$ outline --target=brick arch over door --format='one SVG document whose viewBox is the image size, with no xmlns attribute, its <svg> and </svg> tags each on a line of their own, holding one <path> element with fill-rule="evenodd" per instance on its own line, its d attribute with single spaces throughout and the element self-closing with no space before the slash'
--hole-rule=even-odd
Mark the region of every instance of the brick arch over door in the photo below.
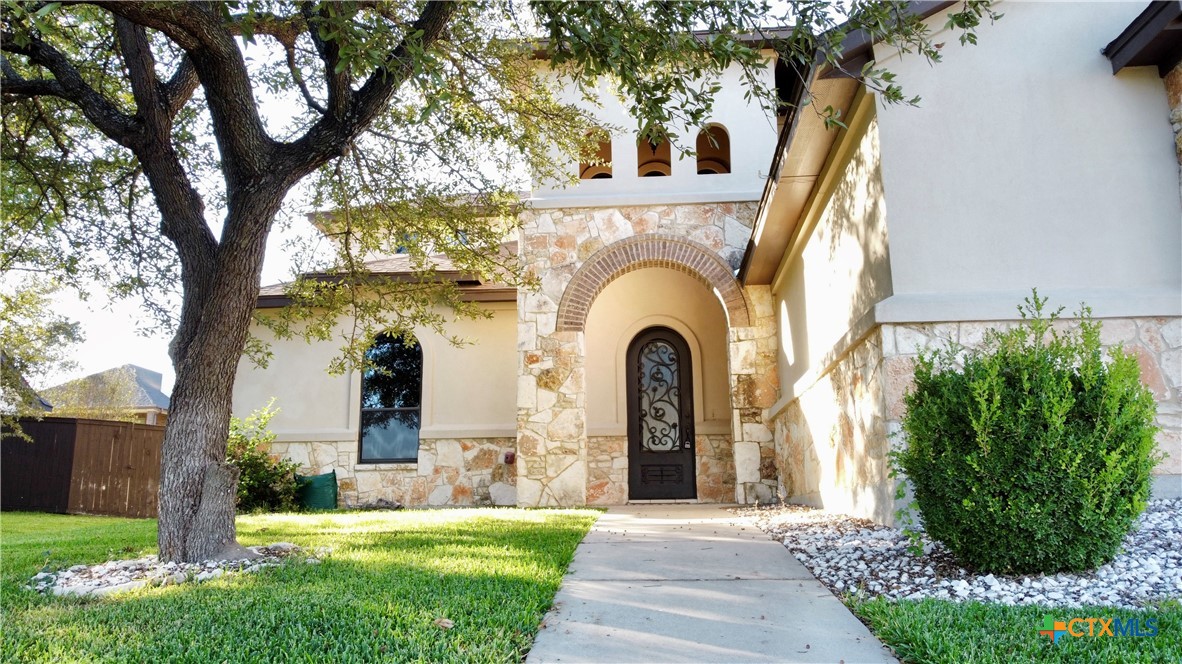
<svg viewBox="0 0 1182 664">
<path fill-rule="evenodd" d="M 628 272 L 649 267 L 662 267 L 680 271 L 696 278 L 707 287 L 717 291 L 727 312 L 730 327 L 748 327 L 750 319 L 746 300 L 728 265 L 709 248 L 677 236 L 657 234 L 646 234 L 618 241 L 596 252 L 577 271 L 564 291 L 557 313 L 557 331 L 582 331 L 592 302 L 603 289 L 615 279 Z"/>
</svg>

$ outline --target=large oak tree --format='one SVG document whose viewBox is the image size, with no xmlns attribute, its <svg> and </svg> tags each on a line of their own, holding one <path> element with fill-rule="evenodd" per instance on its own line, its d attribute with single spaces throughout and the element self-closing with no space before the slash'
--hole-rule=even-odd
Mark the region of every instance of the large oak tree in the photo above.
<svg viewBox="0 0 1182 664">
<path fill-rule="evenodd" d="M 78 282 L 96 279 L 120 295 L 138 295 L 176 333 L 170 347 L 176 380 L 164 445 L 159 501 L 159 550 L 163 560 L 194 560 L 241 555 L 234 529 L 235 470 L 224 462 L 231 397 L 238 362 L 246 350 L 267 356 L 248 339 L 267 239 L 292 189 L 307 192 L 307 205 L 326 211 L 319 226 L 334 237 L 332 259 L 289 288 L 294 305 L 268 322 L 278 334 L 327 339 L 342 310 L 358 321 L 337 369 L 361 359 L 364 342 L 376 330 L 410 331 L 417 323 L 442 328 L 441 303 L 474 315 L 447 285 L 430 279 L 429 252 L 445 252 L 458 268 L 518 285 L 530 281 L 499 248 L 514 216 L 521 176 L 565 178 L 569 161 L 594 153 L 586 130 L 596 124 L 590 114 L 559 102 L 538 74 L 540 65 L 560 71 L 568 84 L 591 95 L 603 77 L 613 81 L 641 128 L 700 123 L 709 118 L 713 76 L 729 65 L 743 68 L 752 95 L 770 106 L 779 102 L 760 74 L 771 48 L 802 77 L 816 61 L 836 62 L 846 35 L 860 29 L 871 39 L 938 59 L 938 47 L 904 3 L 807 0 L 772 5 L 762 2 L 578 2 L 501 0 L 467 3 L 357 0 L 348 2 L 4 2 L 0 30 L 3 112 L 3 270 L 35 269 Z M 407 247 L 424 273 L 420 280 L 389 283 L 363 275 L 365 259 L 395 246 Z M 949 22 L 969 41 L 980 18 L 992 16 L 986 1 L 959 4 Z M 903 100 L 890 75 L 870 66 L 855 72 L 889 99 Z M 181 298 L 176 314 L 164 296 L 179 283 Z"/>
</svg>

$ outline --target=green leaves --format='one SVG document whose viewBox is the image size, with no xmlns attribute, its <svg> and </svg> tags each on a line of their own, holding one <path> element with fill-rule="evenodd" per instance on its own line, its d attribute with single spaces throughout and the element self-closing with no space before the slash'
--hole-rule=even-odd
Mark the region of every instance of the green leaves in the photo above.
<svg viewBox="0 0 1182 664">
<path fill-rule="evenodd" d="M 4 0 L 3 192 L 5 212 L 0 231 L 18 239 L 0 250 L 0 270 L 43 269 L 75 285 L 95 280 L 118 296 L 144 295 L 164 325 L 175 325 L 172 302 L 159 297 L 179 284 L 181 256 L 192 276 L 226 237 L 267 235 L 279 197 L 294 189 L 306 195 L 299 211 L 330 210 L 349 223 L 300 268 L 323 276 L 315 283 L 297 280 L 290 289 L 296 306 L 266 320 L 275 333 L 325 338 L 328 322 L 345 313 L 365 321 L 347 344 L 345 356 L 360 357 L 357 345 L 376 329 L 443 328 L 442 306 L 477 315 L 449 286 L 432 282 L 431 254 L 444 253 L 448 261 L 480 278 L 511 286 L 531 282 L 500 249 L 514 229 L 516 195 L 532 181 L 571 182 L 571 165 L 594 150 L 587 130 L 600 125 L 593 105 L 603 91 L 620 96 L 640 129 L 657 141 L 709 123 L 724 80 L 739 85 L 745 100 L 779 111 L 771 67 L 778 59 L 804 76 L 815 63 L 838 64 L 846 37 L 863 30 L 872 41 L 939 59 L 926 25 L 897 2 L 644 2 L 488 1 L 467 3 L 235 1 L 224 4 L 125 3 L 110 7 Z M 372 279 L 364 263 L 406 240 L 418 277 L 413 285 Z M 870 63 L 853 73 L 890 102 L 911 103 L 892 73 Z M 967 40 L 992 12 L 988 2 L 970 1 L 948 21 Z M 115 29 L 116 17 L 142 41 L 129 51 Z M 838 111 L 822 110 L 828 127 L 845 126 Z M 193 64 L 217 51 L 219 59 L 206 61 L 199 79 Z M 249 349 L 261 359 L 268 351 L 256 340 Z M 273 201 L 255 200 L 261 190 Z"/>
<path fill-rule="evenodd" d="M 1118 347 L 1108 349 L 1110 363 L 1103 362 L 1098 323 L 1083 306 L 1076 326 L 1068 327 L 1035 291 L 1019 309 L 1023 323 L 1007 331 L 989 330 L 980 349 L 952 347 L 922 352 L 915 371 L 915 391 L 906 397 L 905 448 L 893 456 L 893 466 L 910 480 L 928 534 L 945 543 L 966 564 L 984 571 L 1016 573 L 1090 569 L 1111 559 L 1148 498 L 1150 473 L 1160 456 L 1155 450 L 1155 401 L 1140 379 L 1137 361 Z"/>
<path fill-rule="evenodd" d="M 272 400 L 243 419 L 231 417 L 227 447 L 227 462 L 240 470 L 237 488 L 236 507 L 240 513 L 293 511 L 297 509 L 297 484 L 295 473 L 299 466 L 290 460 L 271 455 L 268 450 L 270 444 L 275 438 L 275 434 L 268 429 L 269 422 L 279 411 Z"/>
<path fill-rule="evenodd" d="M 56 313 L 52 298 L 59 288 L 55 281 L 34 278 L 19 281 L 7 278 L 0 281 L 0 400 L 5 406 L 0 413 L 4 436 L 13 435 L 23 437 L 17 419 L 26 416 L 39 416 L 43 414 L 35 391 L 29 383 L 41 383 L 52 374 L 74 368 L 74 362 L 70 359 L 74 345 L 84 340 L 78 324 Z"/>
</svg>

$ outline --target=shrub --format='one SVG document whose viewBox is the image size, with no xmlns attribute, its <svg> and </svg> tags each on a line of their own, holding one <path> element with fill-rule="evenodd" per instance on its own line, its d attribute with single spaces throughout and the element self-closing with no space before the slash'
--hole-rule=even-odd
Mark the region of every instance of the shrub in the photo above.
<svg viewBox="0 0 1182 664">
<path fill-rule="evenodd" d="M 227 462 L 237 467 L 240 473 L 237 489 L 237 508 L 241 512 L 276 511 L 291 511 L 297 508 L 297 484 L 295 472 L 299 465 L 269 454 L 263 447 L 274 439 L 274 434 L 267 429 L 270 420 L 278 411 L 271 408 L 273 401 L 242 420 L 232 417 L 227 448 Z"/>
<path fill-rule="evenodd" d="M 894 458 L 895 469 L 907 475 L 928 535 L 948 546 L 963 563 L 985 572 L 1025 573 L 1091 569 L 1112 559 L 1135 518 L 1143 511 L 1149 494 L 1151 469 L 1159 460 L 1154 441 L 1155 400 L 1142 382 L 1136 358 L 1119 347 L 1109 350 L 1110 361 L 1105 363 L 1099 340 L 1100 323 L 1091 320 L 1091 309 L 1083 306 L 1077 331 L 1063 331 L 1052 325 L 1063 309 L 1044 317 L 1045 302 L 1036 292 L 1019 308 L 1023 321 L 1010 331 L 989 330 L 980 349 L 944 348 L 920 353 L 915 372 L 915 390 L 906 397 L 903 424 L 906 441 Z"/>
</svg>

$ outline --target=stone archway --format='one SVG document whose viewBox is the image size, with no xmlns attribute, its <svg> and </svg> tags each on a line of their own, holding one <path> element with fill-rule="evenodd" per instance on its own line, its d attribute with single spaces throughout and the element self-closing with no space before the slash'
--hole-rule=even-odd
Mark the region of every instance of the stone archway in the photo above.
<svg viewBox="0 0 1182 664">
<path fill-rule="evenodd" d="M 746 299 L 740 286 L 732 274 L 728 265 L 714 252 L 694 242 L 671 235 L 657 234 L 645 234 L 617 241 L 592 255 L 572 277 L 563 294 L 557 313 L 557 331 L 583 331 L 591 304 L 599 293 L 612 281 L 627 272 L 648 267 L 664 267 L 686 273 L 702 282 L 705 286 L 717 292 L 728 315 L 730 327 L 747 327 L 750 323 L 750 315 Z"/>
<path fill-rule="evenodd" d="M 733 458 L 735 502 L 768 501 L 775 489 L 773 437 L 761 414 L 777 399 L 775 317 L 769 287 L 739 285 L 726 258 L 742 250 L 750 228 L 738 215 L 754 212 L 754 206 L 725 203 L 674 205 L 656 207 L 541 209 L 522 214 L 521 261 L 540 281 L 538 290 L 519 293 L 517 341 L 519 368 L 517 391 L 517 500 L 521 506 L 565 506 L 586 504 L 588 495 L 588 453 L 586 361 L 586 326 L 592 303 L 617 277 L 644 268 L 663 268 L 685 274 L 702 285 L 722 305 L 727 325 L 727 368 L 731 407 L 729 442 Z"/>
</svg>

